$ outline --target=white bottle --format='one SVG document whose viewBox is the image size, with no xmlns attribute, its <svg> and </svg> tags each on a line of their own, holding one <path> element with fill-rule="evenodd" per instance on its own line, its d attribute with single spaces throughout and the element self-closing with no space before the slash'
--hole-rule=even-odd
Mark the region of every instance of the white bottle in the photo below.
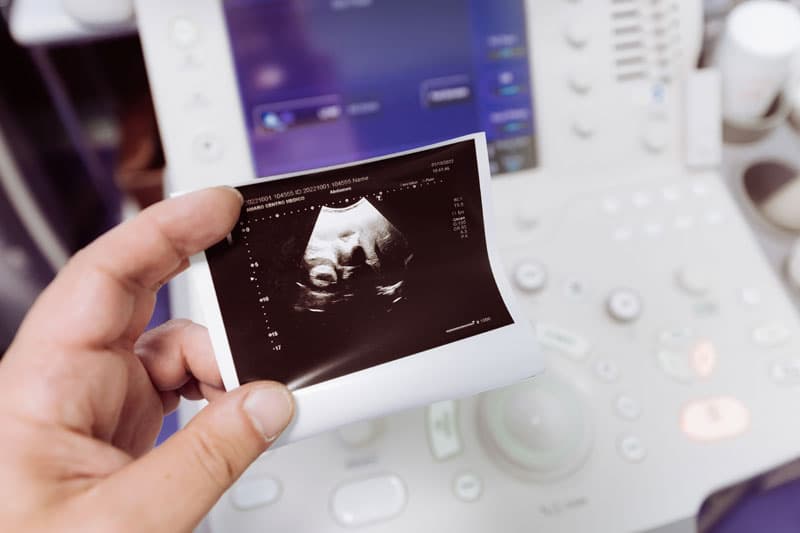
<svg viewBox="0 0 800 533">
<path fill-rule="evenodd" d="M 751 0 L 737 6 L 728 17 L 723 35 L 716 49 L 713 60 L 721 75 L 723 96 L 723 115 L 728 122 L 738 125 L 746 125 L 756 123 L 765 116 L 771 105 L 787 83 L 795 54 L 800 50 L 800 10 L 791 4 L 777 0 Z"/>
</svg>

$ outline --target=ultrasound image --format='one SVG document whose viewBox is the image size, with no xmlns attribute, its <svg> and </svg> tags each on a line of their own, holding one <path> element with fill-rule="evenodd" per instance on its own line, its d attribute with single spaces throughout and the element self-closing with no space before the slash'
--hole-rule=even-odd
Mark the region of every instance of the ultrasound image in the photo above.
<svg viewBox="0 0 800 533">
<path fill-rule="evenodd" d="M 513 323 L 500 295 L 490 267 L 486 245 L 479 177 L 474 141 L 465 142 L 369 163 L 239 187 L 246 200 L 240 220 L 229 238 L 208 250 L 206 254 L 240 383 L 264 379 L 280 381 L 296 389 L 406 357 Z"/>
<path fill-rule="evenodd" d="M 339 312 L 348 314 L 348 309 L 368 309 L 374 306 L 376 311 L 390 312 L 394 305 L 402 301 L 406 271 L 413 258 L 406 237 L 366 199 L 362 198 L 354 204 L 341 208 L 323 207 L 317 218 L 302 259 L 302 278 L 298 283 L 299 295 L 294 310 L 300 312 L 325 313 Z"/>
</svg>

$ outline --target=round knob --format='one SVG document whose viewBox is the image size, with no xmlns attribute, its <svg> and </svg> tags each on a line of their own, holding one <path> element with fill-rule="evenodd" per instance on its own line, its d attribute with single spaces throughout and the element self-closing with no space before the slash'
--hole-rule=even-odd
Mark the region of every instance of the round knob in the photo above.
<svg viewBox="0 0 800 533">
<path fill-rule="evenodd" d="M 577 116 L 573 122 L 573 132 L 578 136 L 585 139 L 592 137 L 595 132 L 595 128 L 593 122 L 585 116 Z"/>
<path fill-rule="evenodd" d="M 787 268 L 789 279 L 792 284 L 797 288 L 800 289 L 800 239 L 795 244 L 789 258 Z"/>
<path fill-rule="evenodd" d="M 535 379 L 504 389 L 484 394 L 481 398 L 479 412 L 480 424 L 485 442 L 494 456 L 523 476 L 539 481 L 548 481 L 568 475 L 582 464 L 590 451 L 593 433 L 592 421 L 585 403 L 576 390 L 550 373 Z"/>
<path fill-rule="evenodd" d="M 199 39 L 199 28 L 192 20 L 185 18 L 178 18 L 172 22 L 171 29 L 171 37 L 174 44 L 181 48 L 188 48 L 195 44 Z"/>
<path fill-rule="evenodd" d="M 585 22 L 576 20 L 568 24 L 565 29 L 565 38 L 570 45 L 576 48 L 582 48 L 589 42 L 590 36 L 590 28 Z"/>
<path fill-rule="evenodd" d="M 580 94 L 584 94 L 588 93 L 592 89 L 592 85 L 591 81 L 585 73 L 576 71 L 572 73 L 569 77 L 569 85 L 573 91 Z"/>
<path fill-rule="evenodd" d="M 519 290 L 528 293 L 538 292 L 546 286 L 547 280 L 547 273 L 543 265 L 534 261 L 526 261 L 518 265 L 514 273 L 514 280 L 515 284 Z"/>
<path fill-rule="evenodd" d="M 643 309 L 643 303 L 638 293 L 628 289 L 619 289 L 612 292 L 607 301 L 607 310 L 610 316 L 615 320 L 619 322 L 627 323 L 635 321 L 641 316 Z"/>
</svg>

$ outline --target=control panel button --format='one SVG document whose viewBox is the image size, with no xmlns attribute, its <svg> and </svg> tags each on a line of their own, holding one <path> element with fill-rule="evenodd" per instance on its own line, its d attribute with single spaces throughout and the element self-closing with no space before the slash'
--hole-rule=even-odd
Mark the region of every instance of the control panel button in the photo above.
<svg viewBox="0 0 800 533">
<path fill-rule="evenodd" d="M 620 454 L 626 461 L 633 463 L 640 463 L 647 457 L 647 450 L 642 440 L 638 437 L 631 435 L 620 438 L 618 446 Z"/>
<path fill-rule="evenodd" d="M 747 287 L 740 290 L 740 300 L 745 306 L 752 307 L 758 306 L 762 301 L 762 296 L 761 291 L 756 288 L 751 287 Z"/>
<path fill-rule="evenodd" d="M 470 503 L 478 500 L 482 494 L 483 488 L 483 484 L 481 478 L 472 473 L 463 473 L 455 478 L 453 485 L 453 490 L 455 495 L 459 500 Z"/>
<path fill-rule="evenodd" d="M 586 94 L 591 90 L 592 86 L 591 81 L 585 73 L 581 72 L 573 72 L 569 77 L 569 85 L 571 89 L 575 92 L 579 94 Z"/>
<path fill-rule="evenodd" d="M 193 152 L 196 159 L 201 162 L 206 163 L 212 163 L 218 161 L 224 153 L 222 140 L 215 134 L 206 132 L 196 136 L 193 142 Z"/>
<path fill-rule="evenodd" d="M 646 236 L 652 237 L 656 237 L 664 233 L 664 227 L 662 223 L 656 222 L 649 222 L 644 227 L 644 232 Z"/>
<path fill-rule="evenodd" d="M 584 284 L 581 280 L 573 278 L 566 281 L 563 286 L 565 295 L 571 298 L 580 298 L 584 296 L 585 292 L 585 288 Z"/>
<path fill-rule="evenodd" d="M 593 136 L 595 132 L 595 127 L 592 121 L 586 117 L 582 116 L 574 118 L 572 126 L 573 132 L 579 137 L 587 139 Z"/>
<path fill-rule="evenodd" d="M 659 342 L 666 347 L 673 348 L 686 348 L 693 340 L 695 335 L 692 329 L 687 327 L 668 329 L 663 330 L 659 335 Z"/>
<path fill-rule="evenodd" d="M 191 49 L 180 55 L 178 59 L 177 68 L 183 71 L 190 72 L 196 71 L 202 68 L 206 62 L 206 54 L 201 50 L 195 49 Z"/>
<path fill-rule="evenodd" d="M 755 343 L 761 346 L 768 347 L 774 347 L 782 344 L 788 341 L 791 336 L 791 330 L 785 325 L 777 323 L 763 325 L 757 328 L 753 332 L 752 337 Z"/>
<path fill-rule="evenodd" d="M 525 261 L 517 266 L 514 272 L 514 278 L 515 284 L 519 290 L 528 293 L 533 293 L 541 290 L 547 285 L 547 274 L 544 266 L 540 263 L 533 261 Z"/>
<path fill-rule="evenodd" d="M 199 30 L 197 26 L 191 19 L 181 17 L 174 20 L 171 25 L 170 34 L 172 42 L 179 47 L 183 48 L 187 48 L 197 43 L 199 39 Z"/>
<path fill-rule="evenodd" d="M 331 502 L 331 509 L 337 522 L 343 526 L 350 527 L 356 527 L 391 519 L 399 514 L 404 509 L 407 499 L 406 487 L 400 478 L 394 475 L 386 475 L 348 483 L 339 487 L 333 494 Z"/>
<path fill-rule="evenodd" d="M 700 268 L 687 266 L 679 269 L 676 273 L 676 280 L 679 287 L 686 292 L 693 295 L 702 295 L 706 293 L 710 290 L 711 284 L 710 275 Z"/>
<path fill-rule="evenodd" d="M 627 289 L 619 289 L 612 292 L 607 299 L 607 310 L 609 314 L 614 320 L 624 323 L 629 323 L 638 319 L 641 315 L 643 311 L 643 304 L 641 298 L 635 291 Z"/>
<path fill-rule="evenodd" d="M 680 416 L 680 426 L 685 435 L 694 440 L 707 442 L 733 438 L 745 432 L 749 426 L 750 420 L 749 410 L 736 398 L 729 396 L 722 396 L 693 402 L 685 406 Z"/>
<path fill-rule="evenodd" d="M 689 363 L 687 355 L 681 352 L 666 350 L 662 350 L 658 352 L 657 356 L 660 367 L 665 374 L 675 380 L 683 383 L 687 383 L 693 380 L 694 376 L 694 372 Z"/>
<path fill-rule="evenodd" d="M 281 486 L 278 480 L 268 477 L 260 477 L 256 478 L 243 478 L 235 484 L 230 494 L 231 502 L 237 509 L 246 511 L 269 505 L 276 502 L 279 498 L 281 493 Z"/>
<path fill-rule="evenodd" d="M 593 438 L 593 421 L 584 400 L 571 385 L 557 378 L 553 372 L 549 372 L 536 379 L 481 395 L 479 409 L 481 426 L 485 443 L 490 447 L 491 456 L 516 469 L 519 473 L 537 480 L 551 480 L 566 476 L 581 465 L 590 451 Z"/>
<path fill-rule="evenodd" d="M 638 419 L 641 414 L 641 406 L 635 399 L 627 395 L 622 395 L 617 397 L 614 403 L 615 411 L 622 419 L 632 421 Z"/>
<path fill-rule="evenodd" d="M 524 230 L 530 230 L 536 227 L 540 222 L 540 213 L 536 210 L 528 206 L 519 206 L 515 211 L 515 221 L 518 228 Z"/>
<path fill-rule="evenodd" d="M 677 187 L 669 186 L 662 189 L 662 196 L 665 202 L 674 202 L 680 199 L 680 192 Z"/>
<path fill-rule="evenodd" d="M 539 342 L 542 347 L 551 349 L 576 360 L 584 360 L 588 355 L 590 351 L 590 344 L 586 339 L 575 333 L 551 324 L 539 323 L 535 327 L 535 332 Z"/>
<path fill-rule="evenodd" d="M 621 227 L 614 230 L 612 237 L 615 241 L 620 242 L 630 241 L 633 236 L 633 230 L 629 227 Z"/>
<path fill-rule="evenodd" d="M 568 24 L 565 29 L 565 38 L 570 45 L 576 48 L 582 48 L 588 44 L 590 37 L 590 27 L 584 22 L 576 19 Z"/>
<path fill-rule="evenodd" d="M 185 101 L 185 107 L 187 111 L 191 111 L 204 110 L 210 108 L 212 104 L 206 93 L 201 90 L 197 90 L 191 92 L 187 97 Z"/>
<path fill-rule="evenodd" d="M 438 460 L 443 461 L 458 455 L 462 449 L 462 442 L 457 421 L 457 405 L 455 401 L 442 401 L 429 406 L 427 414 L 427 426 L 432 454 Z"/>
<path fill-rule="evenodd" d="M 598 360 L 594 366 L 594 372 L 598 379 L 606 383 L 613 383 L 619 379 L 619 367 L 614 362 L 606 360 Z"/>
<path fill-rule="evenodd" d="M 374 441 L 379 432 L 379 427 L 377 422 L 373 421 L 362 421 L 340 428 L 337 432 L 337 436 L 342 443 L 350 447 L 362 447 Z"/>
</svg>

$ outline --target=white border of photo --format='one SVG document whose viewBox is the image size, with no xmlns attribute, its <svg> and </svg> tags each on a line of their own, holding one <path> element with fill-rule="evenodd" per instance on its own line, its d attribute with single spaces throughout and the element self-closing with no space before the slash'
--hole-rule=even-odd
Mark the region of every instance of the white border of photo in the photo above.
<svg viewBox="0 0 800 533">
<path fill-rule="evenodd" d="M 512 324 L 350 374 L 295 390 L 296 417 L 273 447 L 301 440 L 344 425 L 443 400 L 462 398 L 505 386 L 538 375 L 544 369 L 544 360 L 538 348 L 529 322 L 516 304 L 509 281 L 498 257 L 491 196 L 490 170 L 485 134 L 479 133 L 383 157 L 327 168 L 299 172 L 231 185 L 238 186 L 305 175 L 393 158 L 471 140 L 475 143 L 478 165 L 485 234 L 491 270 L 501 296 L 513 319 Z M 204 253 L 192 257 L 188 278 L 191 292 L 198 297 L 211 338 L 222 377 L 227 391 L 240 385 L 209 267 Z"/>
</svg>

